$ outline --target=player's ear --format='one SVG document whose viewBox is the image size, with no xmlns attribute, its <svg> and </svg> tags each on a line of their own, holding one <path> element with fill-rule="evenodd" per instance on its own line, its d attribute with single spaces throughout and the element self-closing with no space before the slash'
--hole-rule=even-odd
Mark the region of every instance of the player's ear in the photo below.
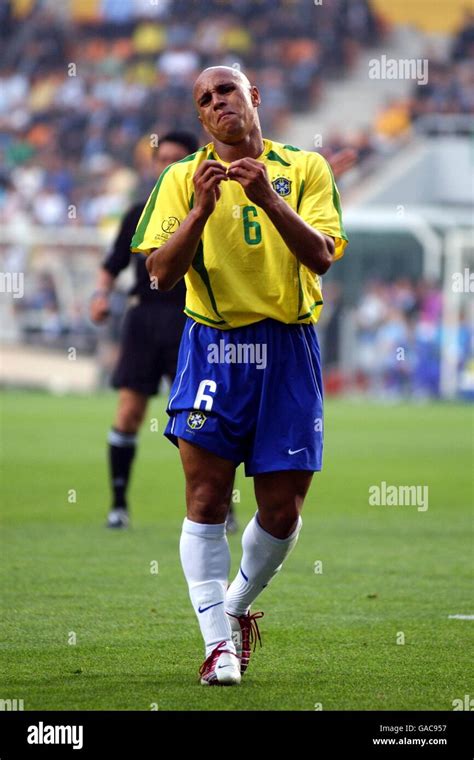
<svg viewBox="0 0 474 760">
<path fill-rule="evenodd" d="M 258 89 L 255 85 L 251 85 L 251 95 L 252 105 L 255 107 L 260 105 L 261 103 L 261 97 Z"/>
</svg>

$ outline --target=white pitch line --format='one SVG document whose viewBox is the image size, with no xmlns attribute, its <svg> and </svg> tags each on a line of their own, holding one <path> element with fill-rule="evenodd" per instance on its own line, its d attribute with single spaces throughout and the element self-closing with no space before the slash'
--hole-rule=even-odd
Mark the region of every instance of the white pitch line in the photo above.
<svg viewBox="0 0 474 760">
<path fill-rule="evenodd" d="M 453 615 L 448 615 L 448 618 L 451 619 L 470 620 L 474 620 L 474 615 L 455 614 Z"/>
</svg>

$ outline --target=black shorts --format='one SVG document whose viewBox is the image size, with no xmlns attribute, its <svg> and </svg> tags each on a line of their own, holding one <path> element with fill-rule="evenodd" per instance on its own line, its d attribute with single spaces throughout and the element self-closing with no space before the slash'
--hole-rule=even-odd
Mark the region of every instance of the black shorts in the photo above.
<svg viewBox="0 0 474 760">
<path fill-rule="evenodd" d="M 180 340 L 186 317 L 182 311 L 175 307 L 164 308 L 151 303 L 143 302 L 130 308 L 125 316 L 121 337 L 120 353 L 117 365 L 112 376 L 112 387 L 117 388 L 128 388 L 148 396 L 156 395 L 162 376 L 168 376 L 172 382 L 175 377 Z"/>
</svg>

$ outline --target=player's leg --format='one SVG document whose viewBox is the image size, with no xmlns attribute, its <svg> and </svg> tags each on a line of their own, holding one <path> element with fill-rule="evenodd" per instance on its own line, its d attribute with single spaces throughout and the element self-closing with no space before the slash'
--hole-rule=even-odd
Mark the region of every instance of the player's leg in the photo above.
<svg viewBox="0 0 474 760">
<path fill-rule="evenodd" d="M 191 601 L 197 617 L 205 644 L 206 660 L 201 673 L 203 683 L 238 683 L 240 679 L 240 668 L 235 652 L 229 619 L 225 612 L 225 596 L 230 566 L 230 556 L 225 529 L 225 522 L 231 497 L 236 464 L 179 438 L 179 449 L 186 481 L 186 497 L 187 515 L 184 519 L 180 541 L 180 554 L 182 566 L 188 585 Z"/>
<path fill-rule="evenodd" d="M 227 611 L 236 616 L 245 615 L 256 598 L 281 568 L 284 561 L 296 544 L 302 523 L 300 515 L 304 500 L 312 479 L 312 473 L 304 471 L 283 471 L 255 475 L 254 482 L 258 511 L 246 527 L 242 537 L 243 554 L 240 570 L 228 591 L 226 602 Z"/>
<path fill-rule="evenodd" d="M 302 524 L 300 514 L 304 499 L 311 483 L 312 473 L 303 471 L 284 471 L 255 475 L 254 485 L 258 511 L 245 528 L 242 538 L 242 557 L 239 570 L 226 595 L 226 611 L 229 617 L 233 633 L 233 638 L 241 664 L 242 674 L 247 669 L 252 647 L 260 638 L 257 620 L 263 613 L 250 614 L 250 606 L 281 568 L 284 562 L 296 544 Z"/>
<path fill-rule="evenodd" d="M 149 398 L 144 394 L 129 388 L 119 388 L 117 411 L 113 426 L 108 435 L 109 468 L 112 496 L 112 504 L 107 523 L 108 527 L 128 527 L 128 512 L 127 491 L 130 479 L 132 465 L 136 454 L 137 434 L 145 416 Z"/>
<path fill-rule="evenodd" d="M 156 309 L 148 303 L 141 303 L 130 308 L 126 315 L 122 331 L 120 356 L 112 378 L 112 384 L 119 392 L 118 405 L 114 424 L 109 434 L 109 467 L 113 496 L 113 506 L 108 518 L 108 527 L 126 527 L 128 523 L 128 507 L 126 495 L 134 459 L 137 449 L 137 433 L 142 424 L 150 397 L 156 394 L 162 372 L 156 341 L 158 315 Z"/>
<path fill-rule="evenodd" d="M 242 649 L 242 671 L 249 659 L 251 638 L 259 637 L 254 615 L 249 614 L 250 605 L 275 575 L 296 543 L 302 523 L 299 514 L 314 472 L 321 469 L 323 440 L 322 429 L 322 386 L 317 338 L 312 325 L 282 325 L 269 321 L 260 325 L 261 334 L 260 340 L 267 346 L 267 366 L 263 374 L 254 436 L 250 454 L 246 461 L 246 473 L 253 476 L 258 507 L 258 511 L 244 531 L 242 539 L 243 554 L 239 571 L 228 590 L 226 604 L 238 647 Z"/>
<path fill-rule="evenodd" d="M 229 568 L 229 551 L 226 539 L 225 522 L 231 498 L 236 466 L 246 457 L 248 439 L 254 426 L 253 377 L 255 373 L 249 365 L 238 365 L 209 361 L 209 346 L 224 341 L 239 340 L 239 333 L 219 330 L 188 319 L 181 344 L 176 378 L 171 391 L 167 410 L 170 419 L 164 434 L 179 447 L 186 477 L 188 515 L 184 522 L 181 540 L 181 558 L 191 597 L 206 645 L 207 658 L 201 671 L 202 683 L 221 682 L 228 670 L 229 683 L 238 683 L 240 679 L 240 664 L 236 658 L 229 619 L 224 610 L 225 593 Z M 231 660 L 220 670 L 220 657 Z M 226 655 L 220 653 L 219 646 L 229 649 Z"/>
</svg>

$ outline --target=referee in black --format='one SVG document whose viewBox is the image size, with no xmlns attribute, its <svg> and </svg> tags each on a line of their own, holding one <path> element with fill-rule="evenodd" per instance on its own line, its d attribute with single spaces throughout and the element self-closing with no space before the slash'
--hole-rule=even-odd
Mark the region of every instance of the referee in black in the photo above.
<svg viewBox="0 0 474 760">
<path fill-rule="evenodd" d="M 175 375 L 179 345 L 184 323 L 185 284 L 182 280 L 172 291 L 166 292 L 151 289 L 149 276 L 145 266 L 146 256 L 130 253 L 130 243 L 144 207 L 144 201 L 131 207 L 124 217 L 120 230 L 110 253 L 103 262 L 97 276 L 96 285 L 90 304 L 90 316 L 98 324 L 106 319 L 110 308 L 109 298 L 116 278 L 133 260 L 135 271 L 135 282 L 130 292 L 131 304 L 126 314 L 122 330 L 119 359 L 112 378 L 112 386 L 119 390 L 118 406 L 113 426 L 108 434 L 109 467 L 112 496 L 112 502 L 106 525 L 111 528 L 126 528 L 129 524 L 127 490 L 137 444 L 137 434 L 144 418 L 150 397 L 157 394 L 161 378 L 166 375 L 172 381 Z M 155 154 L 157 177 L 169 165 L 196 151 L 199 146 L 196 138 L 192 133 L 175 131 L 162 136 Z"/>
</svg>

